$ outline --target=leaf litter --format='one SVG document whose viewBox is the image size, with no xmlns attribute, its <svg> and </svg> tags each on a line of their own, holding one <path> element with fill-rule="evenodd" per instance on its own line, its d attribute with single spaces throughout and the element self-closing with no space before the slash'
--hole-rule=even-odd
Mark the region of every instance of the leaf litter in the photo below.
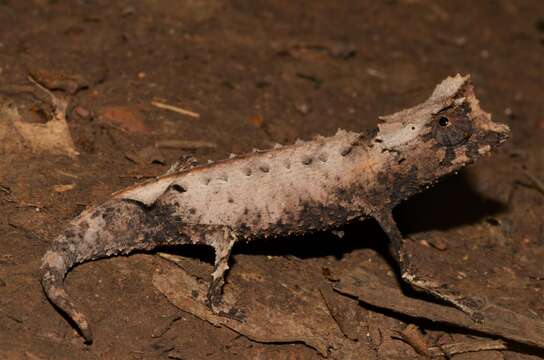
<svg viewBox="0 0 544 360">
<path fill-rule="evenodd" d="M 265 261 L 262 256 L 252 256 L 240 255 L 236 257 L 236 271 L 232 271 L 224 290 L 225 305 L 244 315 L 242 321 L 226 316 L 217 315 L 208 308 L 206 297 L 208 285 L 205 271 L 199 271 L 188 261 L 179 256 L 160 254 L 164 258 L 179 266 L 168 266 L 166 271 L 154 275 L 153 284 L 176 307 L 216 326 L 225 326 L 256 342 L 265 343 L 303 343 L 315 349 L 324 357 L 339 358 L 352 354 L 372 353 L 371 347 L 362 340 L 365 323 L 350 307 L 351 303 L 363 307 L 367 305 L 414 319 L 416 323 L 422 320 L 429 320 L 436 324 L 468 330 L 483 336 L 493 338 L 430 346 L 418 340 L 416 345 L 410 335 L 406 340 L 418 353 L 433 357 L 490 350 L 508 350 L 514 343 L 544 348 L 544 323 L 488 302 L 481 311 L 485 317 L 484 323 L 475 322 L 456 309 L 431 302 L 406 296 L 400 288 L 387 283 L 361 267 L 334 271 L 329 278 L 329 285 L 303 262 L 272 257 Z M 279 271 L 291 274 L 280 282 L 271 275 Z M 319 287 L 316 283 L 325 284 Z M 409 329 L 416 326 L 411 324 Z"/>
<path fill-rule="evenodd" d="M 219 316 L 212 312 L 206 303 L 207 281 L 192 275 L 180 267 L 168 266 L 164 272 L 154 274 L 153 284 L 175 306 L 217 326 L 224 326 L 243 335 L 251 340 L 262 343 L 303 343 L 313 348 L 325 357 L 330 354 L 335 358 L 341 358 L 348 348 L 356 354 L 366 353 L 370 351 L 366 343 L 351 340 L 345 337 L 329 310 L 319 287 L 314 286 L 320 277 L 317 271 L 308 271 L 307 265 L 301 262 L 272 257 L 263 260 L 263 256 L 238 255 L 236 259 L 236 271 L 232 272 L 224 289 L 224 304 L 244 315 L 242 321 L 225 316 Z M 272 275 L 283 269 L 291 274 L 280 282 Z M 166 255 L 167 259 L 185 267 L 185 263 L 178 256 Z"/>
</svg>

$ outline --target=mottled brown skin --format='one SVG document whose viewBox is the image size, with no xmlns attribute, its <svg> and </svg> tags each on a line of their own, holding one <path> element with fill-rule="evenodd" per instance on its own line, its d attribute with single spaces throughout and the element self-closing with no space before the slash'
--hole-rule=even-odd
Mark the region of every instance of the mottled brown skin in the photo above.
<svg viewBox="0 0 544 360">
<path fill-rule="evenodd" d="M 398 203 L 491 151 L 509 137 L 509 127 L 491 121 L 490 116 L 481 110 L 468 77 L 458 75 L 444 80 L 424 103 L 380 119 L 377 133 L 371 136 L 339 130 L 333 137 L 319 137 L 311 141 L 251 154 L 205 166 L 180 171 L 149 182 L 133 186 L 113 195 L 113 199 L 99 206 L 86 210 L 58 237 L 44 256 L 42 285 L 49 300 L 73 321 L 87 342 L 92 342 L 92 334 L 86 317 L 78 311 L 64 290 L 63 281 L 71 267 L 85 261 L 142 250 L 149 250 L 162 245 L 187 244 L 204 244 L 214 248 L 216 254 L 215 267 L 208 296 L 211 308 L 218 313 L 234 314 L 221 306 L 221 291 L 232 246 L 237 241 L 249 241 L 260 238 L 283 236 L 333 228 L 354 220 L 372 217 L 378 221 L 389 237 L 404 280 L 414 288 L 442 299 L 478 319 L 477 302 L 438 288 L 432 281 L 418 277 L 410 267 L 403 245 L 403 239 L 391 215 L 392 210 Z"/>
</svg>

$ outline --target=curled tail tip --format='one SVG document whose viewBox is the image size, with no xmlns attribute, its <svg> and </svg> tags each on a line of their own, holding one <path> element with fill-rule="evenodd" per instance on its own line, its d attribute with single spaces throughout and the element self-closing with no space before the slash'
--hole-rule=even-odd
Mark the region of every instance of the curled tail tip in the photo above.
<svg viewBox="0 0 544 360">
<path fill-rule="evenodd" d="M 45 294 L 48 299 L 54 306 L 58 310 L 67 317 L 70 322 L 75 326 L 80 334 L 83 338 L 85 344 L 90 345 L 93 341 L 93 336 L 92 331 L 85 315 L 77 310 L 73 302 L 69 299 L 68 295 L 63 286 L 63 277 L 46 266 L 42 267 L 43 273 L 41 284 Z"/>
</svg>

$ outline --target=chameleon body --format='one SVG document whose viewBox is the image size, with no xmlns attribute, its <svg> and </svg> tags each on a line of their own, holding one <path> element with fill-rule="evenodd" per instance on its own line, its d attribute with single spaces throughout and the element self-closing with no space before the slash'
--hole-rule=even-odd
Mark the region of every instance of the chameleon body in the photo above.
<svg viewBox="0 0 544 360">
<path fill-rule="evenodd" d="M 377 130 L 366 135 L 340 130 L 333 136 L 276 148 L 173 173 L 142 184 L 136 185 L 114 194 L 110 201 L 81 213 L 54 242 L 42 259 L 42 285 L 49 300 L 72 320 L 88 343 L 93 339 L 87 318 L 77 309 L 64 289 L 64 278 L 72 267 L 85 261 L 129 253 L 135 250 L 150 250 L 158 246 L 182 244 L 204 244 L 214 248 L 217 256 L 208 297 L 211 308 L 221 313 L 221 290 L 232 246 L 236 242 L 330 229 L 358 219 L 375 218 L 391 239 L 392 248 L 400 266 L 403 279 L 415 288 L 440 298 L 477 318 L 477 302 L 436 288 L 432 282 L 416 275 L 411 268 L 404 250 L 402 238 L 391 215 L 392 210 L 399 202 L 431 185 L 442 177 L 455 171 L 489 153 L 509 137 L 508 126 L 492 122 L 490 116 L 481 110 L 468 77 L 458 75 L 446 79 L 436 87 L 431 97 L 421 104 L 380 119 Z"/>
</svg>

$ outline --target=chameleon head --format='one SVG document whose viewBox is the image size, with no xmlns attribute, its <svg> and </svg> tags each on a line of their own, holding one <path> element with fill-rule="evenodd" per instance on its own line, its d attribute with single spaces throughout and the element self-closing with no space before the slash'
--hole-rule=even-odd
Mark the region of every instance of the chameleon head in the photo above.
<svg viewBox="0 0 544 360">
<path fill-rule="evenodd" d="M 476 97 L 469 76 L 456 75 L 448 78 L 438 85 L 428 100 L 417 106 L 380 119 L 379 131 L 375 139 L 380 151 L 387 154 L 397 162 L 396 166 L 400 167 L 398 173 L 406 173 L 411 169 L 417 169 L 417 179 L 418 185 L 434 182 L 442 176 L 455 171 L 489 153 L 509 138 L 510 130 L 506 125 L 493 122 L 490 115 L 482 110 Z"/>
<path fill-rule="evenodd" d="M 430 120 L 427 127 L 428 135 L 437 151 L 436 156 L 441 166 L 446 173 L 472 162 L 487 154 L 510 138 L 510 130 L 507 125 L 493 122 L 490 115 L 482 110 L 476 97 L 469 76 L 463 77 L 457 75 L 457 85 L 448 93 L 442 95 L 442 100 L 446 100 L 450 104 L 431 114 Z M 442 83 L 430 98 L 434 97 Z"/>
</svg>

